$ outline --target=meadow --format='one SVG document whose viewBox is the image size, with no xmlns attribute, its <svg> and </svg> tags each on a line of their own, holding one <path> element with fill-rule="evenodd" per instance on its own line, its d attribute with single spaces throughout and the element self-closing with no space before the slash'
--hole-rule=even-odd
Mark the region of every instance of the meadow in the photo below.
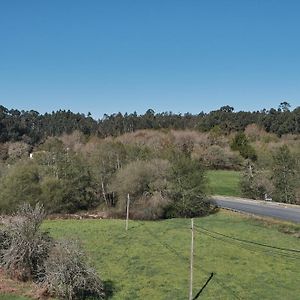
<svg viewBox="0 0 300 300">
<path fill-rule="evenodd" d="M 241 192 L 239 184 L 240 178 L 240 172 L 236 171 L 228 170 L 210 170 L 208 171 L 207 172 L 207 177 L 208 181 L 209 193 L 213 195 L 234 196 L 238 197 L 241 196 Z"/>
<path fill-rule="evenodd" d="M 86 250 L 91 263 L 98 271 L 111 293 L 110 299 L 188 299 L 190 242 L 191 234 L 189 219 L 171 219 L 162 221 L 131 221 L 126 233 L 123 220 L 64 220 L 46 221 L 43 226 L 56 238 L 66 238 L 79 239 Z M 300 253 L 283 251 L 237 241 L 212 233 L 214 232 L 284 248 L 300 249 L 299 238 L 279 232 L 277 226 L 266 226 L 263 222 L 229 212 L 222 211 L 211 216 L 195 219 L 195 254 L 194 277 L 194 295 L 198 292 L 212 271 L 215 275 L 201 295 L 202 299 L 299 299 L 300 289 L 298 273 L 300 266 Z M 11 300 L 18 298 L 2 298 Z"/>
</svg>

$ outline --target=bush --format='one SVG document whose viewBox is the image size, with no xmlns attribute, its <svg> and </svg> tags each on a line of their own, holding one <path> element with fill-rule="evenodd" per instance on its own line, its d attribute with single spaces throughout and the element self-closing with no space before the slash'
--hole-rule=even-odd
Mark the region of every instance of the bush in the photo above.
<svg viewBox="0 0 300 300">
<path fill-rule="evenodd" d="M 24 159 L 24 158 L 28 157 L 31 150 L 31 146 L 26 143 L 22 142 L 12 142 L 8 143 L 8 158 L 11 163 L 20 159 Z"/>
<path fill-rule="evenodd" d="M 166 160 L 155 159 L 148 161 L 136 161 L 130 163 L 118 171 L 115 176 L 110 185 L 110 190 L 117 193 L 118 199 L 117 205 L 119 209 L 125 212 L 127 195 L 129 192 L 131 199 L 131 216 L 140 219 L 149 219 L 162 217 L 164 207 L 168 201 L 166 196 L 170 163 Z"/>
<path fill-rule="evenodd" d="M 61 299 L 84 299 L 90 297 L 94 297 L 97 299 L 104 299 L 103 285 L 100 279 L 94 270 L 87 265 L 85 258 L 85 254 L 75 242 L 71 241 L 59 241 L 51 251 L 49 256 L 45 263 L 45 273 L 44 286 L 46 287 L 50 294 Z"/>
<path fill-rule="evenodd" d="M 207 201 L 205 193 L 206 187 L 205 173 L 203 168 L 199 162 L 193 160 L 189 157 L 183 155 L 179 155 L 174 157 L 170 179 L 169 196 L 172 202 L 165 208 L 165 217 L 169 218 L 174 217 L 192 217 L 208 215 L 213 209 L 213 207 L 209 201 Z"/>
<path fill-rule="evenodd" d="M 60 241 L 55 243 L 46 232 L 40 231 L 40 226 L 46 216 L 43 207 L 38 204 L 33 208 L 28 204 L 23 204 L 19 209 L 15 215 L 11 216 L 9 220 L 5 222 L 3 227 L 0 231 L 0 262 L 7 274 L 16 279 L 23 281 L 34 280 L 43 286 L 46 292 L 60 299 L 84 299 L 87 297 L 94 297 L 97 299 L 103 299 L 104 295 L 102 282 L 94 270 L 88 266 L 85 259 L 86 255 L 79 247 L 77 243 L 69 241 Z"/>
<path fill-rule="evenodd" d="M 255 166 L 249 165 L 245 168 L 245 169 L 242 175 L 242 177 L 240 183 L 242 194 L 244 196 L 248 198 L 257 199 L 264 199 L 266 194 L 268 195 L 272 195 L 273 193 L 274 188 L 272 183 L 270 179 L 269 180 L 269 175 L 266 171 L 256 170 Z"/>
<path fill-rule="evenodd" d="M 228 148 L 221 147 L 217 145 L 212 145 L 206 149 L 202 149 L 202 151 L 198 151 L 200 150 L 199 148 L 197 152 L 192 153 L 194 158 L 198 158 L 205 166 L 211 169 L 222 169 L 220 170 L 228 169 L 239 170 L 241 167 L 244 160 L 243 159 L 239 153 L 235 151 L 232 151 Z"/>
<path fill-rule="evenodd" d="M 246 159 L 252 159 L 250 160 L 255 161 L 257 160 L 257 156 L 255 150 L 249 143 L 249 141 L 245 134 L 242 132 L 238 133 L 237 133 L 233 139 L 231 145 L 230 145 L 232 150 L 235 151 L 239 151 L 242 157 L 243 157 Z"/>
<path fill-rule="evenodd" d="M 152 220 L 161 219 L 165 214 L 165 210 L 168 205 L 169 205 L 170 201 L 170 200 L 166 195 L 162 195 L 162 193 L 160 192 L 154 192 L 150 195 L 146 195 L 142 197 L 136 201 L 134 207 L 130 209 L 130 218 L 134 219 L 145 220 Z"/>
<path fill-rule="evenodd" d="M 3 261 L 3 256 L 4 252 L 10 245 L 10 239 L 8 234 L 4 229 L 0 229 L 0 265 L 2 265 Z"/>
<path fill-rule="evenodd" d="M 33 204 L 38 202 L 41 191 L 39 183 L 40 181 L 39 170 L 37 165 L 31 161 L 24 161 L 16 164 L 9 169 L 6 175 L 0 178 L 0 211 L 11 212 L 17 209 L 17 208 L 21 203 L 25 202 Z"/>
<path fill-rule="evenodd" d="M 206 216 L 212 213 L 216 210 L 216 205 L 214 205 L 213 201 L 204 198 L 198 197 L 193 200 L 191 198 L 187 198 L 183 199 L 182 195 L 178 195 L 178 198 L 173 200 L 173 202 L 166 207 L 165 210 L 165 218 L 175 218 L 182 217 L 186 218 L 187 217 L 191 218 L 194 217 Z"/>
<path fill-rule="evenodd" d="M 99 202 L 96 196 L 95 184 L 90 171 L 83 158 L 79 155 L 72 153 L 52 153 L 42 152 L 34 156 L 33 160 L 28 160 L 20 162 L 9 168 L 5 175 L 0 178 L 0 211 L 5 212 L 10 212 L 14 210 L 23 202 L 29 203 L 35 205 L 37 202 L 42 203 L 47 210 L 52 213 L 64 213 L 93 208 L 97 206 Z"/>
<path fill-rule="evenodd" d="M 32 279 L 38 279 L 39 273 L 43 268 L 44 261 L 47 257 L 52 244 L 52 240 L 46 232 L 40 232 L 40 226 L 45 217 L 45 213 L 42 207 L 38 204 L 33 208 L 28 204 L 23 204 L 9 222 L 4 226 L 4 236 L 6 244 L 1 251 L 2 260 L 1 265 L 11 277 L 19 280 L 26 281 Z"/>
</svg>

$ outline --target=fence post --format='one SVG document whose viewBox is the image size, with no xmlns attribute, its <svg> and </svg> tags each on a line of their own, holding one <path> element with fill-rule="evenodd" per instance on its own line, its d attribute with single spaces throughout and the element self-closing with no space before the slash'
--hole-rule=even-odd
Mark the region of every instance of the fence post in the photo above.
<svg viewBox="0 0 300 300">
<path fill-rule="evenodd" d="M 127 196 L 127 200 L 126 213 L 126 232 L 128 229 L 128 225 L 129 215 L 129 211 L 130 197 L 128 192 Z"/>
</svg>

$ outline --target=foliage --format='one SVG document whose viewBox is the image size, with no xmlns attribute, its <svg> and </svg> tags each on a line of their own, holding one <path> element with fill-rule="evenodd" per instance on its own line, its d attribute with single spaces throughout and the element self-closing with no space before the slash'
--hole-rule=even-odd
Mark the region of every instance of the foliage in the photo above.
<svg viewBox="0 0 300 300">
<path fill-rule="evenodd" d="M 11 277 L 24 281 L 32 279 L 37 279 L 41 270 L 43 267 L 43 262 L 47 257 L 52 244 L 52 240 L 47 233 L 40 230 L 41 224 L 45 217 L 45 213 L 42 207 L 38 204 L 33 208 L 28 204 L 23 204 L 11 220 L 4 228 L 4 232 L 8 237 L 6 244 L 9 240 L 9 244 L 1 251 L 2 260 L 1 265 Z"/>
<path fill-rule="evenodd" d="M 3 160 L 3 161 L 7 159 L 9 157 L 8 152 L 8 147 L 9 149 L 8 143 L 0 143 L 0 161 Z"/>
<path fill-rule="evenodd" d="M 241 183 L 240 181 L 242 195 L 245 197 L 255 199 L 265 199 L 266 194 L 267 195 L 272 195 L 273 193 L 273 186 L 269 178 L 269 174 L 266 172 L 261 171 L 263 170 L 257 170 L 256 167 L 249 163 L 245 168 L 241 178 Z"/>
<path fill-rule="evenodd" d="M 62 110 L 42 115 L 35 111 L 21 111 L 14 109 L 10 110 L 3 106 L 0 106 L 0 143 L 21 141 L 31 145 L 36 145 L 50 136 L 58 136 L 64 134 L 70 134 L 74 131 L 78 131 L 85 135 L 97 135 L 101 137 L 116 136 L 141 129 L 193 129 L 197 128 L 202 131 L 210 131 L 211 129 L 219 127 L 223 134 L 229 134 L 235 131 L 242 131 L 250 124 L 256 123 L 269 132 L 275 133 L 279 136 L 289 133 L 298 134 L 300 129 L 298 125 L 300 121 L 300 108 L 298 107 L 292 111 L 289 110 L 289 103 L 283 102 L 278 109 L 274 109 L 249 112 L 234 112 L 234 108 L 227 105 L 219 109 L 206 114 L 202 112 L 194 115 L 187 113 L 183 115 L 169 112 L 156 113 L 150 109 L 140 116 L 135 112 L 130 114 L 126 113 L 124 114 L 118 113 L 104 116 L 101 120 L 97 121 L 93 119 L 90 115 L 76 114 L 69 111 Z"/>
<path fill-rule="evenodd" d="M 0 209 L 6 212 L 10 212 L 16 209 L 18 205 L 24 202 L 33 204 L 38 202 L 41 193 L 41 189 L 39 184 L 40 180 L 38 166 L 34 162 L 28 161 L 23 161 L 25 162 L 20 162 L 13 166 L 8 170 L 7 174 L 0 179 Z"/>
<path fill-rule="evenodd" d="M 244 160 L 239 153 L 235 151 L 231 151 L 228 146 L 227 148 L 216 145 L 213 145 L 203 150 L 199 150 L 193 153 L 193 157 L 201 160 L 204 165 L 210 169 L 229 170 L 237 170 L 241 169 Z"/>
<path fill-rule="evenodd" d="M 98 203 L 93 186 L 94 186 L 91 173 L 83 158 L 79 155 L 69 152 L 61 152 L 53 153 L 44 151 L 37 154 L 33 160 L 28 160 L 20 162 L 13 166 L 8 170 L 7 175 L 0 178 L 0 210 L 8 212 L 13 211 L 20 203 L 25 202 L 33 204 L 41 202 L 49 212 L 73 212 L 78 210 L 87 209 L 95 207 Z"/>
<path fill-rule="evenodd" d="M 243 157 L 246 159 L 252 159 L 250 160 L 255 161 L 257 160 L 257 156 L 255 152 L 255 149 L 250 145 L 248 140 L 246 136 L 243 132 L 238 132 L 240 133 L 237 133 L 232 141 L 231 145 L 230 145 L 232 150 L 237 151 L 239 151 L 242 157 Z"/>
<path fill-rule="evenodd" d="M 211 212 L 211 206 L 210 202 L 206 200 L 205 191 L 206 193 L 205 182 L 204 169 L 199 162 L 193 161 L 190 157 L 183 155 L 176 155 L 173 160 L 170 178 L 169 196 L 172 201 L 166 209 L 166 217 L 191 217 L 207 215 Z"/>
<path fill-rule="evenodd" d="M 31 150 L 31 146 L 24 142 L 10 142 L 12 143 L 8 143 L 8 154 L 7 152 L 9 162 L 13 162 L 23 158 L 25 158 L 29 157 L 29 153 Z"/>
<path fill-rule="evenodd" d="M 273 158 L 273 175 L 272 180 L 275 186 L 274 197 L 276 201 L 288 203 L 294 203 L 296 200 L 297 168 L 296 161 L 289 149 L 285 144 L 274 153 Z"/>
<path fill-rule="evenodd" d="M 299 137 L 295 135 L 284 135 L 280 138 L 265 128 L 264 123 L 271 118 L 272 122 L 278 120 L 283 116 L 287 119 L 292 113 L 296 123 L 299 110 L 289 111 L 286 104 L 278 110 L 263 111 L 254 113 L 240 112 L 235 113 L 233 107 L 225 106 L 208 114 L 190 115 L 175 115 L 171 113 L 156 114 L 152 109 L 144 115 L 131 114 L 106 116 L 97 122 L 83 115 L 74 115 L 70 112 L 63 112 L 41 115 L 35 112 L 26 113 L 6 110 L 0 106 L 0 123 L 3 118 L 8 126 L 11 115 L 16 121 L 21 118 L 23 126 L 27 124 L 23 117 L 34 122 L 34 127 L 45 131 L 36 130 L 32 135 L 24 131 L 22 137 L 15 133 L 9 136 L 8 141 L 0 144 L 0 155 L 4 161 L 0 163 L 0 212 L 9 212 L 23 201 L 33 204 L 40 202 L 51 213 L 71 213 L 81 210 L 96 209 L 106 209 L 110 215 L 121 217 L 125 211 L 125 201 L 128 191 L 132 199 L 132 217 L 151 219 L 165 215 L 162 211 L 166 206 L 174 212 L 174 203 L 180 204 L 179 199 L 191 199 L 189 191 L 194 189 L 188 184 L 180 187 L 174 178 L 180 173 L 185 177 L 187 172 L 177 161 L 181 161 L 181 155 L 194 167 L 202 165 L 211 170 L 241 170 L 248 159 L 255 161 L 255 175 L 253 180 L 245 175 L 242 182 L 244 193 L 253 197 L 258 198 L 272 186 L 268 179 L 273 163 L 270 153 L 284 143 L 289 145 L 292 156 L 299 157 Z M 236 195 L 240 192 L 235 179 L 234 188 L 228 181 L 228 187 L 224 186 L 227 178 L 217 178 L 215 182 L 220 185 L 219 191 Z M 199 192 L 195 186 L 195 193 L 199 199 L 205 199 L 206 184 L 200 177 Z M 8 148 L 13 145 L 21 154 L 26 147 L 25 155 L 16 155 L 14 159 L 7 158 Z M 300 188 L 295 186 L 295 201 L 299 200 Z M 25 157 L 34 145 L 31 159 Z M 45 129 L 42 125 L 45 117 L 48 123 Z M 273 122 L 270 126 L 278 126 L 282 129 L 280 121 L 277 125 Z M 147 130 L 137 130 L 140 128 L 152 128 Z M 173 171 L 166 172 L 171 166 Z M 174 176 L 176 167 L 178 174 Z M 198 129 L 206 131 L 201 133 Z M 189 177 L 188 182 L 193 182 Z"/>
<path fill-rule="evenodd" d="M 15 279 L 26 281 L 34 280 L 43 286 L 44 293 L 46 292 L 61 299 L 84 299 L 91 296 L 97 299 L 103 299 L 104 295 L 102 282 L 97 274 L 86 262 L 86 254 L 79 247 L 77 243 L 67 240 L 62 240 L 55 242 L 50 236 L 48 232 L 41 230 L 41 225 L 44 220 L 46 215 L 43 207 L 38 204 L 33 207 L 28 204 L 24 203 L 15 214 L 10 217 L 4 224 L 0 232 L 0 264 L 8 275 Z"/>
<path fill-rule="evenodd" d="M 118 142 L 104 142 L 104 141 L 96 145 L 95 149 L 86 155 L 88 165 L 91 171 L 91 175 L 95 185 L 95 192 L 100 202 L 106 202 L 106 205 L 108 205 L 107 195 L 108 191 L 108 185 L 114 175 L 126 162 L 126 151 L 124 145 Z"/>
<path fill-rule="evenodd" d="M 128 164 L 117 172 L 110 185 L 110 191 L 116 192 L 118 199 L 118 207 L 125 212 L 127 194 L 130 194 L 131 202 L 131 215 L 134 215 L 139 218 L 145 218 L 149 219 L 162 217 L 163 212 L 162 209 L 168 201 L 166 194 L 167 188 L 168 172 L 171 164 L 166 160 L 155 159 L 148 161 L 135 161 Z"/>
<path fill-rule="evenodd" d="M 49 292 L 50 294 L 60 298 L 61 299 L 85 299 L 91 297 L 98 299 L 104 299 L 103 285 L 99 277 L 93 269 L 87 265 L 85 252 L 80 249 L 78 244 L 73 241 L 62 240 L 57 242 L 51 251 L 48 258 L 45 262 L 45 276 L 43 284 Z"/>
</svg>

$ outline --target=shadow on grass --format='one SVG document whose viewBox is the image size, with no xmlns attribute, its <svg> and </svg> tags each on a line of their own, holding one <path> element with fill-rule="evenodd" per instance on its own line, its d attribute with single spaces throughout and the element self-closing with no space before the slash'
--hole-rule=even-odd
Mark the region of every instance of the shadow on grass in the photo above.
<svg viewBox="0 0 300 300">
<path fill-rule="evenodd" d="M 109 280 L 107 280 L 103 282 L 105 295 L 105 299 L 108 299 L 112 298 L 113 294 L 117 291 L 117 289 L 113 281 Z"/>
</svg>

